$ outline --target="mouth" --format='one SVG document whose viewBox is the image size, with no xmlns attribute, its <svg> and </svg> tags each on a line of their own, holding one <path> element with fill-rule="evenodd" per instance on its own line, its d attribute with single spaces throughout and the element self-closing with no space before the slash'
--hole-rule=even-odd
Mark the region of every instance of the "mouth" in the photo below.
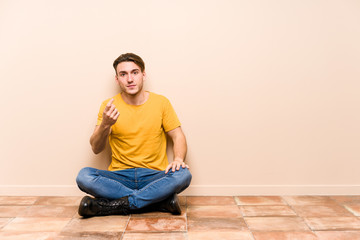
<svg viewBox="0 0 360 240">
<path fill-rule="evenodd" d="M 128 88 L 132 88 L 136 86 L 137 85 L 127 85 Z"/>
</svg>

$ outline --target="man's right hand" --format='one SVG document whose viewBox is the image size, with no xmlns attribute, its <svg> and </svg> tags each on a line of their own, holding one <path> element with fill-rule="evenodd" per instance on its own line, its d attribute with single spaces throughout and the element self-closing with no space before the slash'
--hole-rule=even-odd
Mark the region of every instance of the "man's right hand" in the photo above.
<svg viewBox="0 0 360 240">
<path fill-rule="evenodd" d="M 91 137 L 90 139 L 90 143 L 92 147 L 93 153 L 97 154 L 101 152 L 105 149 L 106 142 L 108 137 L 111 132 L 111 126 L 115 124 L 120 114 L 113 103 L 114 99 L 111 99 L 107 104 L 104 110 L 103 114 L 103 118 L 101 124 L 96 126 L 94 132 Z"/>
<path fill-rule="evenodd" d="M 107 127 L 111 127 L 114 123 L 115 124 L 120 114 L 113 103 L 114 99 L 111 99 L 107 104 L 104 110 L 103 114 L 103 118 L 102 122 L 103 126 Z"/>
</svg>

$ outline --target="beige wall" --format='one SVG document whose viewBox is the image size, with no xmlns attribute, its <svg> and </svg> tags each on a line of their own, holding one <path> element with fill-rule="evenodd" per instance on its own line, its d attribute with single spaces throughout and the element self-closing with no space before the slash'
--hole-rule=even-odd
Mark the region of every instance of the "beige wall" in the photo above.
<svg viewBox="0 0 360 240">
<path fill-rule="evenodd" d="M 108 162 L 106 153 L 95 156 L 90 150 L 89 139 L 94 127 L 98 110 L 103 100 L 116 94 L 118 90 L 113 78 L 112 62 L 121 53 L 134 52 L 142 56 L 146 63 L 148 76 L 147 89 L 167 96 L 173 104 L 182 122 L 189 144 L 188 161 L 193 174 L 192 185 L 185 194 L 195 195 L 280 194 L 360 194 L 360 160 L 360 2 L 355 0 L 312 1 L 266 1 L 229 1 L 183 1 L 49 1 L 1 0 L 0 5 L 0 102 L 1 106 L 0 163 L 0 195 L 72 195 L 83 194 L 75 187 L 75 177 L 81 168 L 87 166 L 105 168 Z"/>
</svg>

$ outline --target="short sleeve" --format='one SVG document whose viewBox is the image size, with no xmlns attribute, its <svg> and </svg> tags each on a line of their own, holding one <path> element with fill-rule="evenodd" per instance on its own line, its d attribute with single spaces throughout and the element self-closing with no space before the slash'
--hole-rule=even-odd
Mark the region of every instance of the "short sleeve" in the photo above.
<svg viewBox="0 0 360 240">
<path fill-rule="evenodd" d="M 110 99 L 106 100 L 101 104 L 100 109 L 98 114 L 97 123 L 96 125 L 100 125 L 102 121 L 103 117 L 103 113 L 106 106 L 109 100 Z"/>
<path fill-rule="evenodd" d="M 168 132 L 180 126 L 181 126 L 181 124 L 169 100 L 165 98 L 163 113 L 163 127 L 166 133 L 167 132 Z"/>
</svg>

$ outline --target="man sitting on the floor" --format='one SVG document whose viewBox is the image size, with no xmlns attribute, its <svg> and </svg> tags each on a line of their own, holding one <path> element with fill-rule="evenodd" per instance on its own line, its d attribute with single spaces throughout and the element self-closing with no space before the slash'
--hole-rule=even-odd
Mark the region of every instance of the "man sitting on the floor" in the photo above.
<svg viewBox="0 0 360 240">
<path fill-rule="evenodd" d="M 80 215 L 85 217 L 117 214 L 124 215 L 134 212 L 151 211 L 167 211 L 173 214 L 181 214 L 181 211 L 177 194 L 186 189 L 190 184 L 192 177 L 184 161 L 187 149 L 186 140 L 175 112 L 168 99 L 163 96 L 143 90 L 143 85 L 146 75 L 144 62 L 139 56 L 129 53 L 120 55 L 113 64 L 116 73 L 115 79 L 120 87 L 120 93 L 102 103 L 98 116 L 97 124 L 90 140 L 93 152 L 97 154 L 104 150 L 108 139 L 112 152 L 112 161 L 107 171 L 88 167 L 82 169 L 79 173 L 76 180 L 79 188 L 83 191 L 95 197 L 86 196 L 82 199 L 78 211 Z M 169 164 L 166 153 L 166 134 L 173 140 L 174 160 Z"/>
</svg>

